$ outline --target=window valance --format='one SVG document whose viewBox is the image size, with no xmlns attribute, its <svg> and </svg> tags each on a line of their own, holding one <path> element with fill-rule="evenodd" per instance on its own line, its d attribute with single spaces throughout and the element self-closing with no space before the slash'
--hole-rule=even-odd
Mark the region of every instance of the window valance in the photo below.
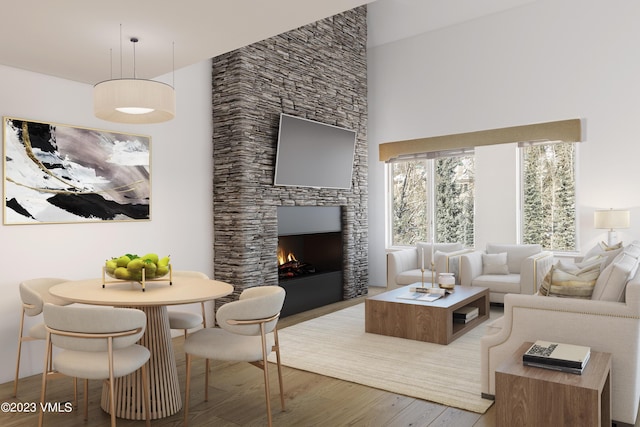
<svg viewBox="0 0 640 427">
<path fill-rule="evenodd" d="M 584 129 L 585 119 L 571 119 L 565 120 L 478 131 L 447 135 L 384 143 L 379 145 L 379 159 L 386 162 L 404 158 L 414 158 L 418 155 L 426 153 L 451 151 L 496 144 L 522 142 L 547 141 L 580 142 L 584 140 L 585 134 Z"/>
</svg>

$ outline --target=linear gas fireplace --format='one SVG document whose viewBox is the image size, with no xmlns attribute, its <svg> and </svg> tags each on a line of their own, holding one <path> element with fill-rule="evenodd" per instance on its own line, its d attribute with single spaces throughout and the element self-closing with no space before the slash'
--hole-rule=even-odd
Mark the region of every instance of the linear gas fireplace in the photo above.
<svg viewBox="0 0 640 427">
<path fill-rule="evenodd" d="M 278 208 L 278 283 L 286 290 L 287 294 L 281 316 L 286 316 L 343 300 L 343 246 L 341 226 L 341 207 L 307 206 L 287 206 Z"/>
</svg>

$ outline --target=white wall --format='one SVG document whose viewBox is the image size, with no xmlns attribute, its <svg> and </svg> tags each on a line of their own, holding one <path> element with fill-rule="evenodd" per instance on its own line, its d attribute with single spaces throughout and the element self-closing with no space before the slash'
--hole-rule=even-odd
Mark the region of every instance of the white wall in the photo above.
<svg viewBox="0 0 640 427">
<path fill-rule="evenodd" d="M 384 206 L 383 164 L 378 161 L 378 143 L 573 118 L 587 119 L 587 140 L 579 148 L 578 197 L 579 243 L 582 253 L 606 236 L 606 231 L 593 229 L 593 211 L 598 208 L 631 208 L 632 228 L 618 231 L 619 240 L 628 241 L 640 237 L 640 193 L 636 189 L 640 177 L 637 121 L 640 116 L 640 57 L 637 53 L 637 42 L 640 38 L 640 3 L 633 0 L 606 2 L 595 0 L 538 0 L 521 7 L 414 37 L 369 49 L 368 58 L 370 173 L 369 189 L 370 285 L 385 285 Z M 477 224 L 476 245 L 482 247 L 489 241 L 516 242 L 517 206 L 515 147 L 513 153 L 485 151 L 479 153 L 476 214 Z"/>
<path fill-rule="evenodd" d="M 156 252 L 162 255 L 170 254 L 174 268 L 182 270 L 199 270 L 213 276 L 212 171 L 211 68 L 210 61 L 206 61 L 175 72 L 177 107 L 176 119 L 165 123 L 150 125 L 123 125 L 101 121 L 93 116 L 92 86 L 7 67 L 0 66 L 0 115 L 86 127 L 150 135 L 152 139 L 152 158 L 151 173 L 152 187 L 151 220 L 142 222 L 20 225 L 0 226 L 0 307 L 0 364 L 5 367 L 0 373 L 0 383 L 13 379 L 17 339 L 20 309 L 18 282 L 29 278 L 50 276 L 74 279 L 98 277 L 105 259 L 118 254 Z M 43 349 L 42 343 L 28 343 L 24 348 L 20 376 L 41 372 Z M 199 305 L 190 306 L 186 309 L 198 311 Z M 171 76 L 162 76 L 163 80 L 170 82 Z"/>
</svg>

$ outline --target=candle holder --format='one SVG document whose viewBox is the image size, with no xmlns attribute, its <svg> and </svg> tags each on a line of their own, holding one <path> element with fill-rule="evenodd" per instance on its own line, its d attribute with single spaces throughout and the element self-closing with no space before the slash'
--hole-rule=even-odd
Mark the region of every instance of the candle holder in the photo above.
<svg viewBox="0 0 640 427">
<path fill-rule="evenodd" d="M 433 260 L 433 256 L 432 255 L 431 268 L 431 272 L 432 278 L 431 283 L 431 287 L 435 287 L 435 265 Z"/>
</svg>

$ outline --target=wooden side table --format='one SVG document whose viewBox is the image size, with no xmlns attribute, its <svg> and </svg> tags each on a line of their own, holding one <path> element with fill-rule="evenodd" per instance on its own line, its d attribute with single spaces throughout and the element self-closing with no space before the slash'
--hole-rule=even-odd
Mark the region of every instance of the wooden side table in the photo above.
<svg viewBox="0 0 640 427">
<path fill-rule="evenodd" d="M 524 366 L 522 362 L 522 356 L 533 343 L 524 343 L 511 357 L 503 362 L 496 370 L 495 400 L 496 404 L 496 426 L 611 426 L 611 387 L 610 380 L 611 354 L 591 351 L 590 359 L 581 375 L 534 367 Z"/>
</svg>

